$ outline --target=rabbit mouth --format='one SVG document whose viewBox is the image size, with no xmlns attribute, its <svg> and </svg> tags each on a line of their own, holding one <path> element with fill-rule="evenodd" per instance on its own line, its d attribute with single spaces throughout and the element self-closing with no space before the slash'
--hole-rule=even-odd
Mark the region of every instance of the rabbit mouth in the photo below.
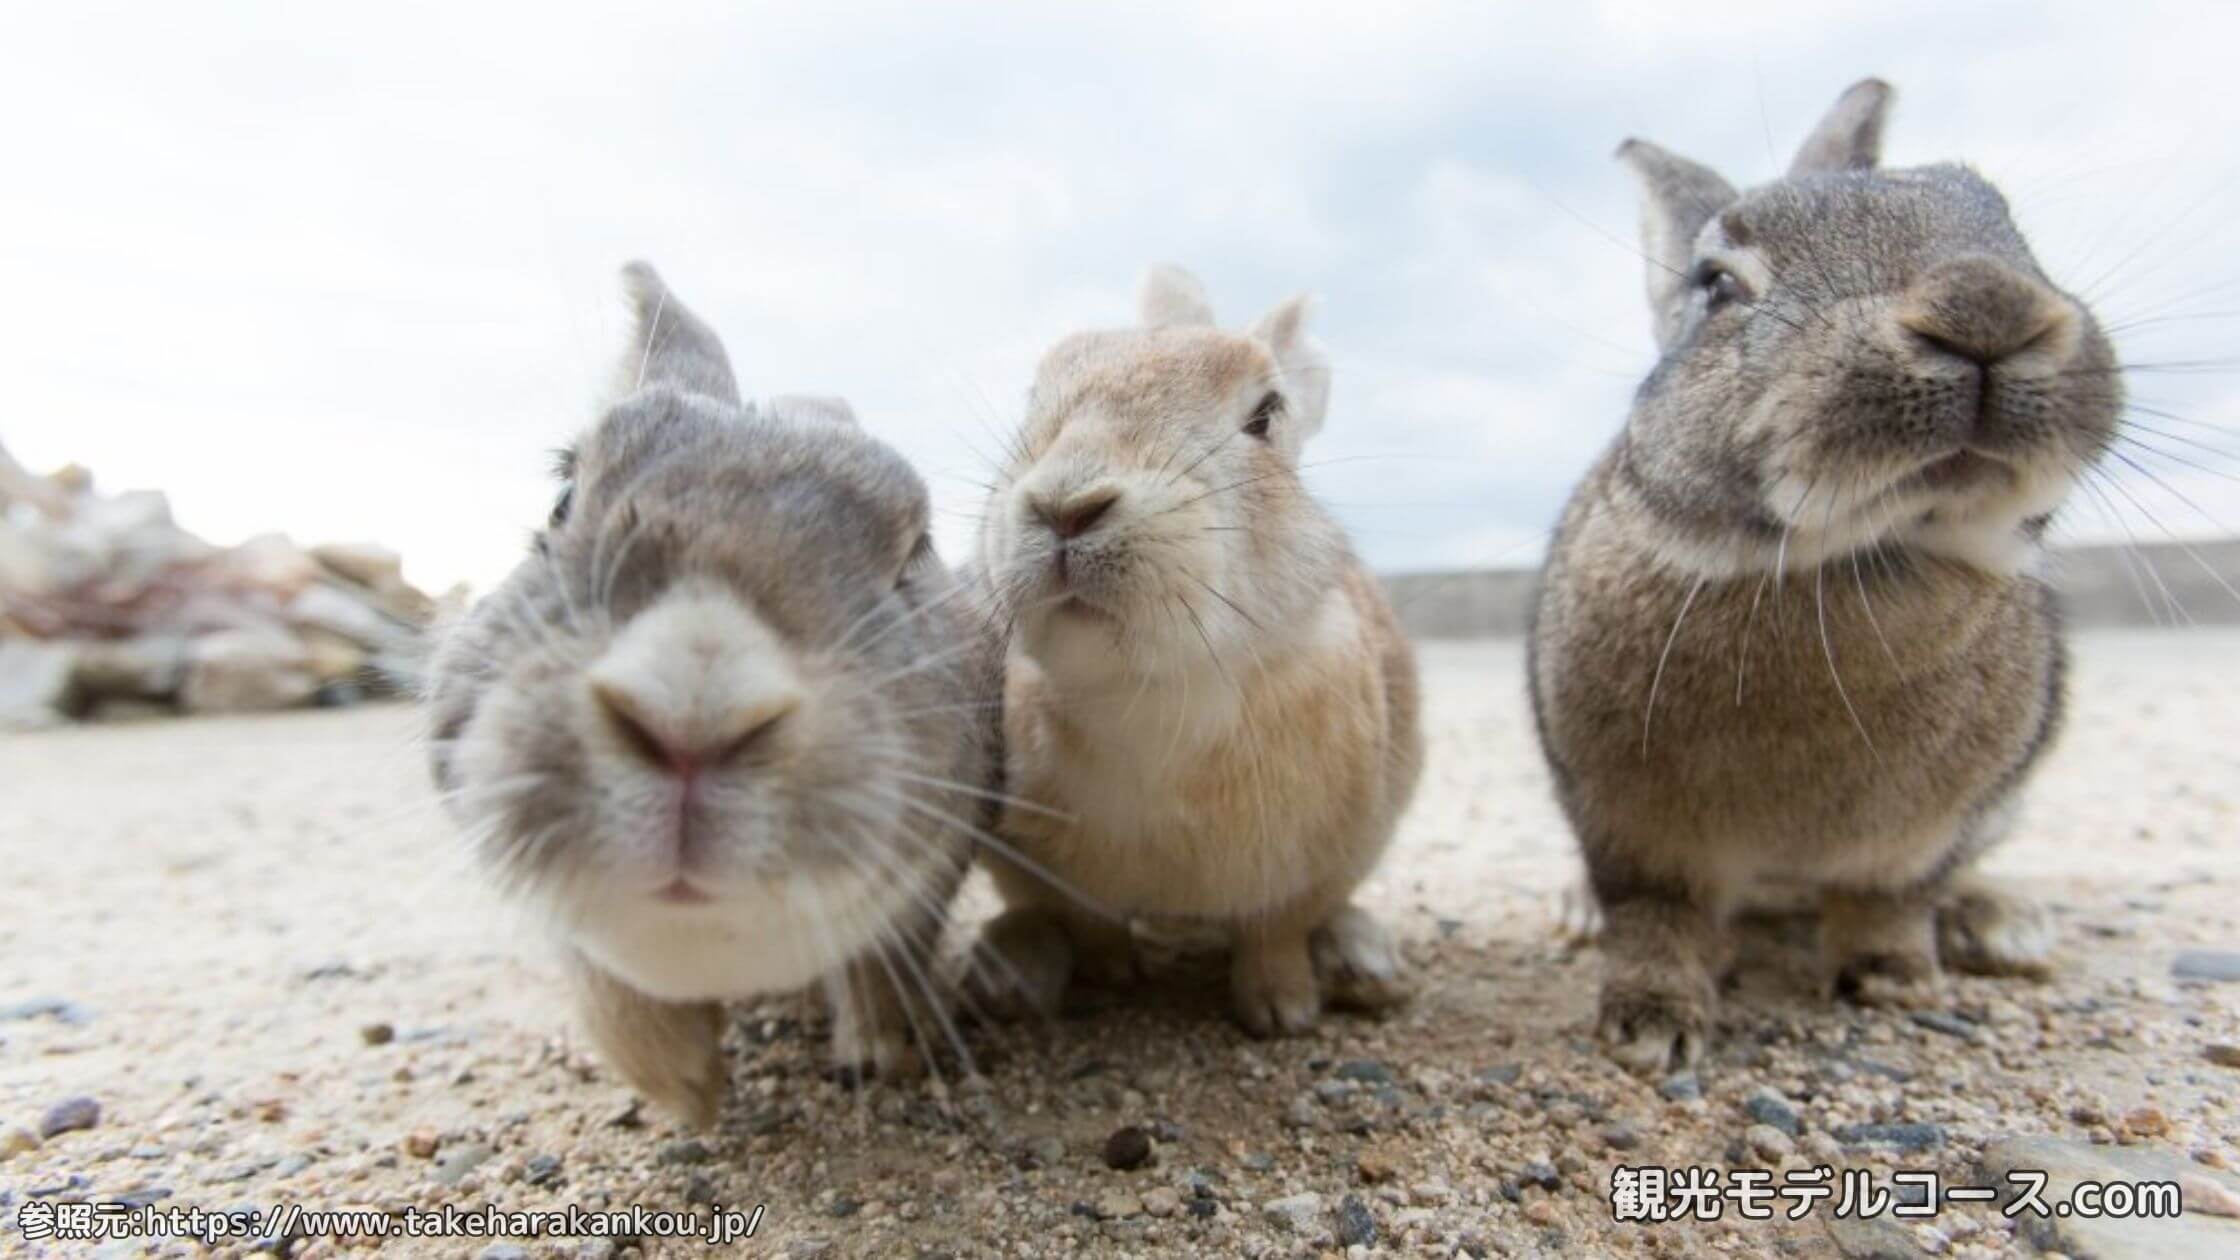
<svg viewBox="0 0 2240 1260">
<path fill-rule="evenodd" d="M 1944 490 L 1972 488 L 1990 481 L 2012 477 L 2011 470 L 2003 461 L 1971 449 L 1963 448 L 1929 463 L 1916 474 L 1922 483 L 1931 489 Z"/>
<path fill-rule="evenodd" d="M 681 874 L 653 892 L 654 899 L 667 904 L 689 906 L 706 904 L 714 899 L 713 895 Z"/>
</svg>

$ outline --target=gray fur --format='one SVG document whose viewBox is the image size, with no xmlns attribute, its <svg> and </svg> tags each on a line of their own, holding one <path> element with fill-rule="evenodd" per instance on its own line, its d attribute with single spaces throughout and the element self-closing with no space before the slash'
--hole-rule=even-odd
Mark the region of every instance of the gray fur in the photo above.
<svg viewBox="0 0 2240 1260">
<path fill-rule="evenodd" d="M 687 582 L 729 595 L 773 635 L 801 675 L 817 710 L 780 760 L 721 776 L 708 845 L 719 872 L 781 885 L 867 868 L 925 890 L 908 915 L 879 931 L 897 954 L 921 950 L 967 860 L 998 733 L 999 658 L 927 540 L 929 505 L 923 482 L 899 456 L 848 421 L 845 405 L 813 400 L 786 408 L 791 420 L 743 405 L 721 344 L 641 263 L 624 272 L 638 316 L 636 338 L 620 369 L 631 387 L 564 459 L 564 505 L 511 576 L 470 612 L 442 645 L 429 699 L 432 772 L 486 867 L 503 886 L 550 916 L 564 942 L 595 934 L 628 821 L 618 811 L 631 790 L 586 711 L 586 669 L 653 603 Z M 630 1001 L 645 1003 L 642 1024 L 698 1033 L 701 1027 L 608 975 L 578 984 L 587 1020 L 616 1024 L 609 1056 L 624 1066 L 661 1062 L 669 1050 L 632 1044 Z M 695 1093 L 662 1099 L 703 1120 L 713 1101 Z M 632 1079 L 660 1097 L 660 1072 L 647 1068 Z M 830 970 L 880 970 L 836 955 Z M 689 1073 L 694 1092 L 715 1086 Z"/>
<path fill-rule="evenodd" d="M 1874 80 L 1853 87 L 1807 142 L 1790 177 L 1721 199 L 1715 174 L 1649 146 L 1629 143 L 1623 155 L 1643 175 L 1650 291 L 1663 356 L 1638 391 L 1628 424 L 1575 493 L 1559 527 L 1534 615 L 1529 673 L 1541 739 L 1607 923 L 1601 1029 L 1627 1065 L 1657 1071 L 1700 1053 L 1708 1033 L 1728 913 L 1778 887 L 1819 897 L 1830 978 L 1841 988 L 1872 974 L 1911 980 L 1936 970 L 1929 916 L 1972 860 L 2006 834 L 2016 798 L 2060 722 L 2062 653 L 2052 594 L 2032 575 L 2047 517 L 2111 439 L 2119 406 L 2115 356 L 2088 310 L 2045 278 L 1993 186 L 1962 166 L 1873 171 L 1889 89 Z M 1989 925 L 2024 918 L 1976 889 L 1970 921 Z M 2020 970 L 2041 960 L 1979 956 L 1969 961 Z"/>
</svg>

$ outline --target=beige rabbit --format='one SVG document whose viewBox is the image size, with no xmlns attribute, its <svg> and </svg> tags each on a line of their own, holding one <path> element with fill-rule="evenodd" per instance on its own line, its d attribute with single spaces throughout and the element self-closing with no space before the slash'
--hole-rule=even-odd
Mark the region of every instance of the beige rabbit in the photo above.
<svg viewBox="0 0 2240 1260">
<path fill-rule="evenodd" d="M 1138 327 L 1070 336 L 1043 358 L 1023 427 L 984 516 L 980 561 L 996 612 L 1010 631 L 1005 711 L 1009 790 L 1033 804 L 1006 809 L 1002 831 L 1015 856 L 991 852 L 989 862 L 1010 910 L 989 927 L 976 961 L 990 1000 L 1054 1009 L 1076 969 L 1105 982 L 1135 974 L 1129 918 L 1176 916 L 1223 925 L 1234 941 L 1232 988 L 1237 1019 L 1255 1035 L 1298 1032 L 1314 1025 L 1326 999 L 1375 1007 L 1404 997 L 1401 959 L 1384 928 L 1348 900 L 1383 852 L 1419 775 L 1418 689 L 1413 656 L 1377 584 L 1297 476 L 1301 450 L 1325 418 L 1328 367 L 1307 334 L 1305 299 L 1286 301 L 1245 334 L 1220 330 L 1195 279 L 1165 268 L 1147 277 Z"/>
<path fill-rule="evenodd" d="M 618 400 L 563 460 L 560 499 L 518 569 L 445 638 L 429 697 L 433 775 L 493 879 L 550 923 L 581 1021 L 610 1063 L 638 1089 L 695 1125 L 714 1121 L 724 1086 L 722 1001 L 818 985 L 834 1007 L 833 1055 L 842 1068 L 908 1073 L 946 1016 L 932 977 L 932 949 L 988 800 L 999 674 L 993 641 L 973 637 L 966 599 L 930 545 L 926 488 L 902 458 L 861 430 L 838 400 L 780 399 L 763 409 L 742 402 L 720 342 L 640 263 L 626 271 L 638 320 Z"/>
<path fill-rule="evenodd" d="M 1840 993 L 1875 975 L 1926 978 L 1939 968 L 1936 910 L 1946 908 L 1945 962 L 1987 971 L 2039 971 L 2052 940 L 2039 910 L 1971 875 L 1969 865 L 2008 831 L 2020 790 L 2060 722 L 2065 657 L 2054 599 L 2037 572 L 2047 521 L 2114 434 L 2120 402 L 2113 351 L 2088 309 L 2046 279 L 1993 186 L 1960 165 L 1875 169 L 1889 88 L 1871 79 L 1846 92 L 1780 180 L 1739 194 L 1710 170 L 1635 140 L 1619 150 L 1646 187 L 1643 240 L 1660 362 L 1641 387 L 1627 425 L 1573 496 L 1552 549 L 1532 638 L 1531 684 L 1543 742 L 1605 921 L 1600 1026 L 1621 1062 L 1649 1072 L 1692 1060 L 1705 1045 L 1732 910 L 1798 892 L 1818 903 L 1827 976 Z"/>
</svg>

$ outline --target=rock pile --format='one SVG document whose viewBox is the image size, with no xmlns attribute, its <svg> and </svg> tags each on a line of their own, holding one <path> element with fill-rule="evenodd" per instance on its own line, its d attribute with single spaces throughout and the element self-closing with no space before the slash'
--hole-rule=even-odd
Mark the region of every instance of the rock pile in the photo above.
<svg viewBox="0 0 2240 1260">
<path fill-rule="evenodd" d="M 404 580 L 396 554 L 368 543 L 300 547 L 280 534 L 261 535 L 230 549 L 215 546 L 175 525 L 166 498 L 156 491 L 97 494 L 87 473 L 74 467 L 44 478 L 24 470 L 0 447 L 0 730 L 37 728 L 75 718 L 153 712 L 216 713 L 346 703 L 399 690 L 413 679 L 437 602 Z"/>
</svg>

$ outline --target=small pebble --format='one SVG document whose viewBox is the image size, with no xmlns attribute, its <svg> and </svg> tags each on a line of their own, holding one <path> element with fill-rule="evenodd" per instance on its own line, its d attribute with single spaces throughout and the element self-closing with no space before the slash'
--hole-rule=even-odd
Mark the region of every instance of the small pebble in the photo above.
<svg viewBox="0 0 2240 1260">
<path fill-rule="evenodd" d="M 439 1144 L 437 1136 L 431 1132 L 423 1130 L 415 1130 L 403 1139 L 403 1148 L 406 1153 L 416 1158 L 424 1159 L 431 1158 L 437 1150 Z"/>
<path fill-rule="evenodd" d="M 1170 1187 L 1160 1186 L 1145 1192 L 1141 1201 L 1144 1212 L 1151 1217 L 1164 1219 L 1173 1216 L 1181 1207 L 1181 1200 L 1177 1191 Z"/>
<path fill-rule="evenodd" d="M 1111 1169 L 1124 1171 L 1138 1169 L 1150 1162 L 1152 1154 L 1152 1144 L 1148 1133 L 1142 1128 L 1131 1125 L 1114 1130 L 1107 1138 L 1102 1149 L 1104 1163 Z"/>
<path fill-rule="evenodd" d="M 1783 1099 L 1769 1094 L 1759 1094 L 1747 1099 L 1744 1104 L 1744 1109 L 1757 1123 L 1775 1128 L 1790 1137 L 1798 1136 L 1802 1130 L 1801 1120 L 1793 1107 Z"/>
<path fill-rule="evenodd" d="M 43 1140 L 63 1133 L 92 1128 L 100 1121 L 101 1111 L 98 1101 L 91 1097 L 81 1095 L 62 1100 L 52 1105 L 42 1114 L 38 1127 L 38 1134 Z"/>
<path fill-rule="evenodd" d="M 1373 1185 L 1389 1181 L 1398 1174 L 1398 1167 L 1388 1154 L 1373 1149 L 1360 1151 L 1356 1157 L 1355 1166 L 1358 1176 L 1364 1183 Z"/>
<path fill-rule="evenodd" d="M 1693 1073 L 1682 1073 L 1668 1078 L 1659 1085 L 1659 1094 L 1668 1101 L 1682 1102 L 1698 1100 L 1703 1096 L 1699 1078 Z"/>
<path fill-rule="evenodd" d="M 2158 1107 L 2144 1106 L 2126 1113 L 2123 1118 L 2123 1127 L 2133 1134 L 2140 1136 L 2157 1137 L 2166 1135 L 2171 1127 L 2166 1116 Z"/>
<path fill-rule="evenodd" d="M 1629 1122 L 1620 1122 L 1604 1129 L 1601 1134 L 1603 1142 L 1611 1149 L 1621 1151 L 1628 1151 L 1637 1147 L 1641 1140 L 1641 1133 L 1637 1126 Z"/>
<path fill-rule="evenodd" d="M 20 1154 L 37 1150 L 41 1144 L 40 1138 L 28 1128 L 20 1125 L 13 1125 L 0 1134 L 0 1161 Z"/>
<path fill-rule="evenodd" d="M 1554 1200 L 1544 1198 L 1534 1200 L 1523 1207 L 1523 1215 L 1528 1221 L 1537 1226 L 1546 1227 L 1556 1224 L 1560 1218 L 1560 1212 Z"/>
<path fill-rule="evenodd" d="M 1372 1245 L 1376 1240 L 1378 1231 L 1375 1219 L 1361 1199 L 1354 1195 L 1346 1195 L 1342 1200 L 1337 1213 L 1335 1234 L 1339 1245 L 1346 1247 Z"/>
<path fill-rule="evenodd" d="M 702 1205 L 715 1202 L 717 1195 L 717 1189 L 713 1181 L 703 1174 L 694 1173 L 688 1180 L 684 1193 L 687 1202 Z"/>
<path fill-rule="evenodd" d="M 705 1163 L 710 1157 L 711 1153 L 705 1144 L 697 1139 L 676 1139 L 664 1144 L 655 1154 L 656 1163 L 662 1165 L 687 1165 Z"/>
<path fill-rule="evenodd" d="M 476 1260 L 530 1260 L 530 1253 L 518 1244 L 501 1242 L 489 1244 L 476 1254 Z"/>
<path fill-rule="evenodd" d="M 556 1181 L 562 1169 L 562 1161 L 560 1157 L 549 1154 L 540 1154 L 531 1157 L 527 1162 L 525 1169 L 525 1179 L 532 1185 L 546 1185 Z"/>
<path fill-rule="evenodd" d="M 53 1016 L 60 1022 L 74 1027 L 91 1023 L 95 1015 L 91 1009 L 75 1002 L 58 997 L 39 997 L 0 1007 L 0 1022 L 23 1020 L 44 1016 Z"/>
<path fill-rule="evenodd" d="M 1135 1194 L 1124 1192 L 1113 1192 L 1101 1196 L 1094 1204 L 1095 1216 L 1101 1220 L 1123 1220 L 1142 1214 L 1145 1209 L 1144 1201 Z"/>
<path fill-rule="evenodd" d="M 438 1160 L 431 1178 L 439 1184 L 449 1186 L 456 1185 L 470 1172 L 492 1157 L 493 1151 L 486 1145 L 471 1142 L 445 1148 Z"/>
<path fill-rule="evenodd" d="M 1903 1151 L 1922 1151 L 1940 1147 L 1946 1142 L 1946 1133 L 1940 1125 L 1926 1123 L 1872 1123 L 1843 1126 L 1835 1130 L 1835 1136 L 1848 1145 L 1881 1145 L 1894 1147 Z"/>
<path fill-rule="evenodd" d="M 395 1028 L 390 1024 L 383 1021 L 362 1026 L 359 1031 L 362 1042 L 369 1047 L 390 1044 L 395 1038 Z"/>
<path fill-rule="evenodd" d="M 1332 1074 L 1340 1079 L 1373 1084 L 1391 1084 L 1395 1078 L 1389 1066 L 1378 1060 L 1352 1060 L 1339 1065 Z"/>
<path fill-rule="evenodd" d="M 2171 972 L 2175 978 L 2225 982 L 2240 981 L 2240 952 L 2190 950 L 2179 953 L 2172 963 Z"/>
<path fill-rule="evenodd" d="M 2204 1054 L 2209 1061 L 2220 1066 L 2240 1068 L 2240 1044 L 2226 1043 L 2213 1043 L 2205 1047 Z"/>
<path fill-rule="evenodd" d="M 1920 1027 L 1965 1040 L 1972 1040 L 1976 1034 L 1975 1025 L 1946 1012 L 1919 1010 L 1908 1013 L 1911 1021 Z"/>
<path fill-rule="evenodd" d="M 1768 1163 L 1777 1163 L 1794 1153 L 1794 1142 L 1788 1133 L 1770 1124 L 1760 1124 L 1750 1125 L 1743 1134 L 1743 1140 L 1749 1150 Z"/>
<path fill-rule="evenodd" d="M 1519 1180 L 1526 1185 L 1535 1185 L 1552 1192 L 1561 1187 L 1562 1179 L 1558 1169 L 1552 1164 L 1545 1161 L 1535 1161 L 1526 1164 L 1519 1171 Z"/>
<path fill-rule="evenodd" d="M 1310 1234 L 1317 1228 L 1323 1207 L 1322 1196 L 1313 1192 L 1303 1192 L 1268 1201 L 1262 1205 L 1262 1217 L 1270 1224 L 1297 1234 Z"/>
</svg>

